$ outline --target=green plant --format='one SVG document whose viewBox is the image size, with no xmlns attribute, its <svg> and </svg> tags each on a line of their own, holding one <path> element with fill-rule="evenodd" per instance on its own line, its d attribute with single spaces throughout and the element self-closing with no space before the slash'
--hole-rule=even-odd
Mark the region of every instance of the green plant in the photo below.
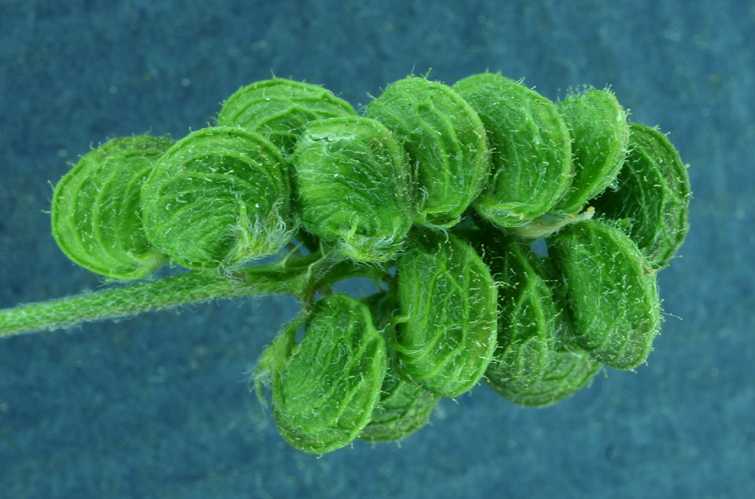
<svg viewBox="0 0 755 499">
<path fill-rule="evenodd" d="M 463 79 L 451 87 L 414 76 L 394 83 L 359 116 L 348 103 L 317 86 L 277 78 L 243 87 L 224 103 L 216 126 L 198 130 L 177 141 L 144 136 L 114 139 L 86 154 L 56 186 L 52 206 L 53 235 L 64 253 L 77 263 L 114 281 L 140 280 L 168 261 L 186 268 L 186 273 L 92 293 L 0 311 L 0 337 L 220 298 L 290 292 L 302 303 L 301 313 L 281 331 L 262 355 L 254 382 L 261 400 L 269 383 L 274 417 L 284 438 L 301 451 L 329 453 L 359 438 L 372 442 L 400 440 L 424 425 L 441 396 L 457 397 L 484 379 L 497 393 L 522 406 L 544 407 L 583 388 L 603 366 L 630 370 L 645 362 L 660 327 L 660 304 L 655 273 L 667 265 L 684 240 L 691 194 L 687 171 L 666 136 L 652 128 L 631 122 L 611 91 L 590 89 L 556 104 L 500 74 L 486 73 Z M 380 291 L 361 300 L 332 292 L 333 284 L 354 277 L 369 277 Z"/>
</svg>

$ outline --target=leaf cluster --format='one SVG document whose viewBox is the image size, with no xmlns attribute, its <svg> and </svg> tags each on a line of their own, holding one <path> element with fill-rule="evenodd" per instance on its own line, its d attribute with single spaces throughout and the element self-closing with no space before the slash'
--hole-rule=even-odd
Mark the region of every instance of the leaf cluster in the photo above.
<svg viewBox="0 0 755 499">
<path fill-rule="evenodd" d="M 275 78 L 243 87 L 225 102 L 214 126 L 195 131 L 176 142 L 145 136 L 114 139 L 85 155 L 56 187 L 52 207 L 53 233 L 62 250 L 76 263 L 114 280 L 141 279 L 169 260 L 192 271 L 237 281 L 239 287 L 258 285 L 272 268 L 254 262 L 275 254 L 278 286 L 258 289 L 291 292 L 304 303 L 300 317 L 282 330 L 264 354 L 255 379 L 259 394 L 269 380 L 274 417 L 285 440 L 303 451 L 324 454 L 360 438 L 372 442 L 400 440 L 425 425 L 440 397 L 457 397 L 485 380 L 495 392 L 522 406 L 546 407 L 582 389 L 603 366 L 627 370 L 645 362 L 661 324 L 656 272 L 668 264 L 686 237 L 690 190 L 686 169 L 667 137 L 656 129 L 627 121 L 628 115 L 611 91 L 590 89 L 555 103 L 503 75 L 483 72 L 449 86 L 413 76 L 393 83 L 358 115 L 350 105 L 319 86 Z M 331 292 L 333 283 L 356 276 L 370 277 L 381 291 L 361 300 Z M 304 338 L 297 342 L 298 327 L 304 327 Z"/>
</svg>

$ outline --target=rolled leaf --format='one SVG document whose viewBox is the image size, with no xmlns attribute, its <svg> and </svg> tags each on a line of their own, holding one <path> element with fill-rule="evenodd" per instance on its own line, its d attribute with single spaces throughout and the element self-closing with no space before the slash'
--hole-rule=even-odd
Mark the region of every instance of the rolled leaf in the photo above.
<svg viewBox="0 0 755 499">
<path fill-rule="evenodd" d="M 168 259 L 161 251 L 150 243 L 144 233 L 140 203 L 140 185 L 150 173 L 160 155 L 170 147 L 172 142 L 163 138 L 142 135 L 113 139 L 83 156 L 74 168 L 65 175 L 55 187 L 51 209 L 52 233 L 61 250 L 74 262 L 98 274 L 117 279 L 138 279 L 144 277 L 164 263 Z"/>
<path fill-rule="evenodd" d="M 279 251 L 291 238 L 290 205 L 291 190 L 288 167 L 277 148 L 257 133 L 237 127 L 212 127 L 195 131 L 179 141 L 163 154 L 142 187 L 141 201 L 147 238 L 175 262 L 190 269 L 229 267 Z"/>
<path fill-rule="evenodd" d="M 645 361 L 652 348 L 652 343 L 660 328 L 660 304 L 656 283 L 656 275 L 632 240 L 620 230 L 596 220 L 592 220 L 567 226 L 548 241 L 549 254 L 554 266 L 560 273 L 565 294 L 567 308 L 573 324 L 574 342 L 589 353 L 597 361 L 617 369 L 627 370 L 636 367 Z"/>
<path fill-rule="evenodd" d="M 573 173 L 571 157 L 571 138 L 566 124 L 551 101 L 522 85 L 499 74 L 483 73 L 465 78 L 457 82 L 453 87 L 475 110 L 481 118 L 486 131 L 492 152 L 492 174 L 487 187 L 472 205 L 481 216 L 503 227 L 516 227 L 544 214 L 556 204 L 569 187 Z"/>
<path fill-rule="evenodd" d="M 540 381 L 549 365 L 554 352 L 559 312 L 555 305 L 550 283 L 546 279 L 546 272 L 540 259 L 525 243 L 501 236 L 491 237 L 485 247 L 484 256 L 498 285 L 498 305 L 499 311 L 497 345 L 493 358 L 486 372 L 486 377 L 495 379 L 496 384 L 510 387 L 511 389 L 522 390 Z"/>
<path fill-rule="evenodd" d="M 395 349 L 399 358 L 401 374 L 432 392 L 447 397 L 456 397 L 473 388 L 479 381 L 489 364 L 496 346 L 497 326 L 497 291 L 488 267 L 470 246 L 451 234 L 430 232 L 419 234 L 413 244 L 400 258 L 398 266 L 398 289 L 401 317 L 397 319 Z"/>
<path fill-rule="evenodd" d="M 553 210 L 557 213 L 575 214 L 584 208 L 589 200 L 604 191 L 607 186 L 613 182 L 623 165 L 629 140 L 629 129 L 626 118 L 627 114 L 611 91 L 594 89 L 581 94 L 571 95 L 561 102 L 557 106 L 569 129 L 570 134 L 573 139 L 572 148 L 575 174 L 568 192 Z"/>
<path fill-rule="evenodd" d="M 387 128 L 376 120 L 358 116 L 318 120 L 311 123 L 297 145 L 293 159 L 296 175 L 297 194 L 296 207 L 303 226 L 306 230 L 337 247 L 342 255 L 361 261 L 384 261 L 390 259 L 398 252 L 412 224 L 411 211 L 411 188 L 410 171 L 404 151 Z"/>
<path fill-rule="evenodd" d="M 433 410 L 440 399 L 439 395 L 430 392 L 423 387 L 410 382 L 400 376 L 395 352 L 388 349 L 388 365 L 379 400 L 372 414 L 370 422 L 359 435 L 359 439 L 371 442 L 380 442 L 399 441 L 423 427 L 428 421 Z M 381 330 L 384 337 L 389 341 L 395 338 L 393 318 L 398 311 L 398 304 L 393 293 L 380 292 L 367 298 L 363 301 L 370 307 L 376 326 Z"/>
<path fill-rule="evenodd" d="M 552 360 L 541 379 L 534 384 L 525 388 L 514 388 L 506 383 L 502 383 L 496 378 L 486 378 L 488 385 L 499 395 L 523 407 L 535 407 L 540 408 L 550 406 L 582 389 L 600 370 L 602 365 L 583 351 L 574 347 L 553 352 Z"/>
<path fill-rule="evenodd" d="M 283 438 L 298 450 L 311 453 L 325 453 L 347 445 L 358 437 L 371 418 L 373 410 L 378 402 L 386 371 L 386 346 L 383 338 L 374 326 L 368 307 L 348 295 L 334 294 L 318 302 L 311 314 L 302 342 L 292 349 L 287 359 L 262 359 L 265 364 L 272 367 L 272 400 L 273 416 Z M 273 352 L 286 352 L 286 348 L 278 349 L 273 346 Z M 276 341 L 290 342 L 290 338 L 280 337 Z"/>
<path fill-rule="evenodd" d="M 590 204 L 596 207 L 598 215 L 611 219 L 627 221 L 629 235 L 646 257 L 655 271 L 667 266 L 684 241 L 689 228 L 688 218 L 691 189 L 687 168 L 682 162 L 678 152 L 666 136 L 657 129 L 631 122 L 629 151 L 624 166 L 618 176 L 615 189 L 608 189 Z"/>
<path fill-rule="evenodd" d="M 479 196 L 490 175 L 490 152 L 484 127 L 475 110 L 457 93 L 446 85 L 417 77 L 409 77 L 390 84 L 385 92 L 367 106 L 365 116 L 376 119 L 389 128 L 408 152 L 409 162 L 413 169 L 414 187 L 417 192 L 415 196 L 415 224 L 450 228 L 457 223 L 471 202 Z"/>
<path fill-rule="evenodd" d="M 320 119 L 357 114 L 349 103 L 337 97 L 330 91 L 316 85 L 279 78 L 274 78 L 257 82 L 239 89 L 225 101 L 217 119 L 218 126 L 241 126 L 258 132 L 277 146 L 286 154 L 290 154 L 296 142 L 309 122 Z"/>
</svg>

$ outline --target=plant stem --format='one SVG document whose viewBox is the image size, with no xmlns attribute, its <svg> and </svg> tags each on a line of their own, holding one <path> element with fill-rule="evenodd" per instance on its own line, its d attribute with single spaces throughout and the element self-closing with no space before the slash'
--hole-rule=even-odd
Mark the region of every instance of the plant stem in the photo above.
<svg viewBox="0 0 755 499">
<path fill-rule="evenodd" d="M 312 302 L 314 293 L 322 287 L 329 287 L 336 281 L 360 275 L 374 277 L 379 275 L 376 269 L 361 267 L 349 261 L 332 261 L 318 253 L 303 257 L 289 258 L 270 264 L 241 268 L 226 276 L 213 272 L 191 272 L 176 276 L 116 289 L 106 290 L 39 303 L 24 305 L 0 311 L 0 338 L 16 334 L 46 330 L 75 325 L 82 322 L 124 317 L 142 312 L 161 309 L 186 304 L 204 302 L 220 298 L 287 293 L 291 293 L 307 305 Z"/>
</svg>

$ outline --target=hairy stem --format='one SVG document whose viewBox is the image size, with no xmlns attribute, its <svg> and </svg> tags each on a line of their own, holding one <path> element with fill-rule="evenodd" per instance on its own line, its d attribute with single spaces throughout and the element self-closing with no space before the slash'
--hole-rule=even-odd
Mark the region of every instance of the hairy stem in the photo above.
<svg viewBox="0 0 755 499">
<path fill-rule="evenodd" d="M 0 310 L 0 338 L 15 334 L 60 328 L 84 322 L 123 317 L 143 312 L 222 298 L 283 293 L 290 293 L 306 304 L 312 301 L 315 292 L 322 287 L 329 287 L 336 281 L 360 275 L 374 278 L 378 276 L 377 269 L 372 272 L 349 261 L 332 261 L 318 253 L 304 257 L 288 258 L 271 264 L 242 268 L 226 276 L 213 272 L 190 272 L 185 274 L 121 288 L 106 290 L 34 304 L 22 305 L 12 309 Z"/>
</svg>

